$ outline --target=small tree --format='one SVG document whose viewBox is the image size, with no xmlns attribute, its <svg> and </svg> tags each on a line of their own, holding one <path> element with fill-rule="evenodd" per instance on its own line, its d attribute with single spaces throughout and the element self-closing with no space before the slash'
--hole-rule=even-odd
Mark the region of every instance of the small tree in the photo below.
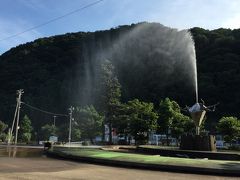
<svg viewBox="0 0 240 180">
<path fill-rule="evenodd" d="M 171 132 L 171 136 L 175 138 L 176 138 L 177 142 L 177 146 L 179 141 L 179 140 L 181 136 L 185 133 L 187 133 L 191 132 L 194 128 L 195 127 L 194 123 L 189 117 L 184 115 L 179 112 L 175 113 L 173 118 L 172 121 L 171 128 L 170 126 Z"/>
<path fill-rule="evenodd" d="M 8 126 L 8 125 L 1 121 L 0 122 L 0 141 L 5 141 L 6 140 L 6 136 L 7 136 L 6 132 L 5 132 Z"/>
<path fill-rule="evenodd" d="M 79 141 L 81 139 L 82 135 L 81 129 L 75 124 L 73 124 L 72 127 L 72 132 L 71 137 L 72 135 L 71 140 L 74 141 Z"/>
<path fill-rule="evenodd" d="M 119 104 L 119 105 L 116 110 L 116 111 L 115 115 L 116 114 L 114 122 L 114 126 L 117 130 L 118 135 L 119 134 L 124 135 L 125 139 L 125 144 L 127 139 L 127 138 L 130 134 L 130 129 L 129 125 L 130 127 L 131 115 L 130 117 L 131 113 L 131 110 L 128 104 Z"/>
<path fill-rule="evenodd" d="M 167 139 L 167 143 L 169 146 L 169 142 L 168 140 L 170 129 L 172 125 L 173 120 L 176 115 L 176 114 L 178 111 L 178 109 L 180 109 L 178 105 L 175 101 L 171 101 L 169 98 L 165 98 L 163 101 L 162 99 L 159 105 L 158 116 L 159 114 L 158 123 L 158 132 L 160 132 L 162 134 L 166 134 Z"/>
<path fill-rule="evenodd" d="M 66 123 L 62 124 L 56 129 L 56 133 L 54 134 L 57 134 L 59 142 L 60 141 L 68 141 L 69 135 L 69 123 L 65 124 Z M 71 136 L 71 141 L 80 141 L 81 137 L 81 131 L 78 124 L 77 125 L 75 119 L 73 122 L 72 120 Z"/>
<path fill-rule="evenodd" d="M 77 107 L 75 112 L 74 115 L 75 120 L 77 124 L 74 125 L 78 126 L 81 132 L 81 134 L 82 138 L 89 139 L 90 139 L 91 143 L 93 143 L 93 139 L 98 135 L 101 135 L 103 119 L 103 115 L 102 117 L 95 109 L 94 106 L 90 105 L 91 106 L 86 106 L 82 108 Z"/>
<path fill-rule="evenodd" d="M 158 126 L 158 132 L 163 133 L 161 134 L 166 134 L 167 139 L 167 143 L 169 146 L 169 139 L 168 141 L 169 136 L 169 132 L 172 136 L 173 137 L 177 139 L 177 142 L 182 134 L 187 133 L 188 133 L 192 131 L 194 127 L 194 125 L 193 121 L 191 121 L 189 117 L 182 114 L 180 108 L 180 107 L 176 101 L 172 101 L 168 98 L 166 98 L 160 102 L 158 113 L 159 113 Z"/>
<path fill-rule="evenodd" d="M 240 124 L 239 120 L 235 117 L 222 117 L 217 125 L 217 129 L 219 133 L 220 133 L 224 136 L 224 140 L 227 142 L 231 144 L 234 140 L 237 140 L 240 136 Z"/>
<path fill-rule="evenodd" d="M 56 126 L 47 124 L 41 127 L 41 137 L 44 141 L 48 141 L 50 136 L 56 136 L 57 129 Z"/>
<path fill-rule="evenodd" d="M 25 142 L 27 143 L 31 140 L 32 134 L 31 134 L 33 129 L 31 125 L 31 121 L 27 115 L 25 115 L 20 123 L 19 138 L 19 139 L 21 142 Z"/>
<path fill-rule="evenodd" d="M 154 112 L 154 107 L 153 103 L 141 102 L 137 99 L 135 99 L 133 100 L 128 102 L 126 107 L 128 112 L 127 122 L 129 125 L 129 130 L 131 135 L 134 136 L 136 144 L 145 144 L 148 139 L 148 136 L 149 132 L 155 130 L 157 125 L 157 120 L 158 116 L 156 112 Z"/>
</svg>

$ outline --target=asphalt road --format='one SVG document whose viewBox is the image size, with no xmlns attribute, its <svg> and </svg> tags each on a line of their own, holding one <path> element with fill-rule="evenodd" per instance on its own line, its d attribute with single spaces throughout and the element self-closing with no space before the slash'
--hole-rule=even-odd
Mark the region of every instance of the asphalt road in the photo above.
<svg viewBox="0 0 240 180">
<path fill-rule="evenodd" d="M 4 180 L 9 179 L 15 180 L 16 179 L 22 180 L 29 179 L 39 179 L 43 180 L 54 179 L 54 180 L 61 179 L 68 179 L 91 180 L 109 180 L 107 179 L 116 180 L 157 180 L 161 179 L 168 180 L 185 180 L 189 179 L 194 180 L 202 180 L 206 179 L 217 180 L 235 180 L 240 179 L 239 177 L 224 177 L 218 176 L 200 175 L 192 174 L 176 173 L 156 171 L 144 170 L 121 168 L 113 167 L 97 165 L 60 160 L 40 157 L 32 158 L 16 158 L 0 157 L 0 179 Z"/>
</svg>

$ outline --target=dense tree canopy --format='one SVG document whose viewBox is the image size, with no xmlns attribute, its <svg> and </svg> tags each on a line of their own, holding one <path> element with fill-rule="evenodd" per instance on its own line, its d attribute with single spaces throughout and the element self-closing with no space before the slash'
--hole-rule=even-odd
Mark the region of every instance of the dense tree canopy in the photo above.
<svg viewBox="0 0 240 180">
<path fill-rule="evenodd" d="M 74 115 L 74 119 L 76 123 L 76 128 L 78 128 L 80 130 L 81 134 L 81 138 L 84 140 L 90 140 L 92 143 L 94 139 L 97 136 L 101 135 L 102 131 L 102 126 L 104 117 L 99 114 L 91 104 L 90 106 L 86 106 L 81 108 L 79 107 L 76 108 Z"/>
<path fill-rule="evenodd" d="M 154 112 L 154 107 L 153 103 L 142 102 L 137 99 L 135 99 L 133 100 L 128 102 L 127 105 L 127 110 L 128 118 L 126 119 L 130 120 L 127 122 L 129 126 L 129 132 L 134 138 L 136 142 L 136 144 L 145 144 L 146 142 L 148 139 L 149 132 L 154 131 L 156 130 L 157 126 L 157 120 L 158 116 L 156 112 Z"/>
<path fill-rule="evenodd" d="M 224 137 L 224 139 L 225 141 L 230 143 L 234 141 L 234 140 L 238 140 L 240 137 L 240 120 L 235 117 L 222 117 L 219 122 L 217 126 L 218 132 L 222 134 Z"/>
<path fill-rule="evenodd" d="M 190 133 L 192 132 L 194 128 L 194 124 L 192 120 L 187 116 L 183 115 L 181 112 L 180 107 L 177 102 L 169 99 L 170 98 L 164 98 L 166 99 L 162 100 L 161 101 L 158 108 L 158 115 L 159 113 L 158 122 L 158 133 L 162 134 L 166 134 L 168 140 L 168 135 L 171 134 L 171 136 L 177 139 L 178 140 L 179 139 L 181 135 L 185 134 Z"/>
</svg>

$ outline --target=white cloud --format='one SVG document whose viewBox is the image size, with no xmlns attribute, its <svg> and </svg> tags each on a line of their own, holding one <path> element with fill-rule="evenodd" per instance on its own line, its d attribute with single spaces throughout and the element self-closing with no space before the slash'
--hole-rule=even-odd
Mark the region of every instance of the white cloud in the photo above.
<svg viewBox="0 0 240 180">
<path fill-rule="evenodd" d="M 26 30 L 27 28 L 32 27 L 32 25 L 22 20 L 17 20 L 13 22 L 13 21 L 8 20 L 0 18 L 0 54 L 1 54 L 6 51 L 13 47 L 17 46 L 17 45 L 25 43 L 29 41 L 31 41 L 42 36 L 42 34 L 36 30 L 33 30 L 23 33 L 11 38 L 9 38 L 7 37 L 13 36 Z"/>
</svg>

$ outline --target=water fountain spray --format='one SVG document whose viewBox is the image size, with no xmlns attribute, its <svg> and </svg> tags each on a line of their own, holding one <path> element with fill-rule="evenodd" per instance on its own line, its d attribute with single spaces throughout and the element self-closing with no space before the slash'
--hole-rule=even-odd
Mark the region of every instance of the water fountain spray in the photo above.
<svg viewBox="0 0 240 180">
<path fill-rule="evenodd" d="M 196 135 L 199 135 L 200 133 L 200 127 L 202 123 L 204 118 L 207 111 L 215 111 L 215 108 L 217 104 L 210 106 L 205 106 L 205 104 L 203 100 L 202 99 L 200 104 L 199 102 L 198 91 L 198 86 L 197 69 L 197 63 L 195 49 L 194 42 L 192 47 L 190 47 L 191 49 L 192 54 L 191 55 L 193 71 L 194 80 L 195 94 L 195 101 L 196 103 L 191 107 L 186 107 L 186 109 L 190 114 L 195 124 L 196 128 Z M 193 39 L 192 40 L 193 42 Z"/>
</svg>

